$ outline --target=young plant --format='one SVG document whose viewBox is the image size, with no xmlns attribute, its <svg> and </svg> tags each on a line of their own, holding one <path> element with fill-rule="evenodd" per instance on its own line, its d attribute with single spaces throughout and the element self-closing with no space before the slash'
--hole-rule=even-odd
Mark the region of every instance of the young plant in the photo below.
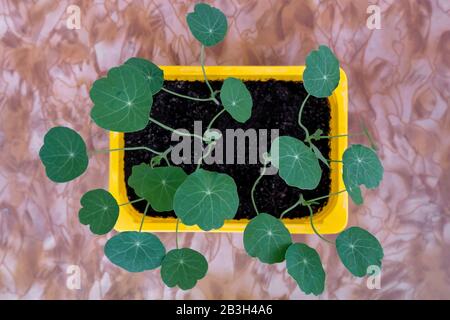
<svg viewBox="0 0 450 320">
<path fill-rule="evenodd" d="M 139 198 L 120 205 L 108 191 L 101 189 L 88 190 L 82 197 L 79 220 L 95 234 L 104 235 L 112 230 L 118 219 L 120 207 L 141 201 L 147 202 L 138 230 L 116 233 L 106 243 L 104 253 L 112 263 L 130 272 L 141 272 L 161 267 L 161 277 L 166 286 L 189 290 L 207 274 L 208 264 L 203 254 L 189 248 L 180 248 L 178 244 L 178 222 L 188 225 L 196 225 L 206 231 L 222 227 L 225 220 L 234 218 L 239 207 L 239 198 L 235 181 L 227 174 L 201 169 L 202 162 L 213 150 L 216 144 L 211 131 L 214 122 L 226 112 L 237 122 L 244 123 L 251 117 L 253 104 L 251 94 L 241 80 L 231 77 L 224 80 L 220 90 L 214 91 L 208 80 L 204 65 L 205 48 L 221 43 L 227 32 L 227 20 L 221 10 L 200 2 L 187 17 L 187 23 L 192 34 L 200 43 L 200 63 L 205 83 L 211 93 L 206 97 L 192 97 L 164 88 L 164 72 L 156 64 L 141 58 L 130 58 L 123 65 L 110 69 L 106 76 L 94 82 L 90 92 L 92 103 L 91 118 L 99 126 L 107 130 L 122 132 L 135 132 L 144 129 L 149 123 L 178 134 L 199 139 L 204 148 L 194 172 L 187 174 L 182 168 L 171 165 L 168 156 L 172 150 L 171 145 L 165 150 L 154 150 L 144 145 L 107 150 L 87 150 L 85 143 L 79 134 L 70 128 L 56 127 L 48 130 L 39 154 L 47 175 L 53 182 L 66 182 L 81 176 L 88 167 L 89 155 L 106 152 L 145 150 L 153 154 L 151 161 L 134 166 L 127 182 Z M 355 203 L 362 204 L 361 184 L 370 189 L 377 187 L 382 178 L 383 169 L 375 151 L 362 145 L 352 145 L 344 153 L 342 161 L 345 190 L 314 199 L 305 200 L 302 196 L 278 218 L 266 213 L 259 213 L 254 196 L 256 186 L 264 176 L 268 163 L 278 168 L 279 176 L 290 186 L 303 190 L 312 190 L 318 186 L 322 175 L 319 160 L 329 166 L 329 162 L 314 144 L 315 140 L 337 138 L 325 136 L 318 130 L 311 135 L 301 121 L 302 112 L 310 95 L 321 99 L 330 96 L 339 83 L 340 76 L 339 63 L 329 48 L 320 46 L 318 51 L 314 51 L 307 57 L 303 83 L 308 94 L 299 108 L 298 122 L 305 134 L 304 141 L 288 136 L 281 136 L 272 143 L 270 154 L 266 154 L 264 166 L 251 191 L 252 202 L 257 215 L 248 223 L 243 236 L 244 246 L 249 255 L 269 264 L 286 261 L 287 271 L 306 294 L 320 294 L 325 288 L 325 273 L 319 256 L 315 250 L 302 243 L 292 243 L 292 238 L 281 218 L 300 205 L 309 208 L 311 226 L 323 240 L 334 243 L 320 235 L 314 226 L 312 204 L 321 199 L 347 191 Z M 154 97 L 160 90 L 181 98 L 199 101 L 212 101 L 222 107 L 209 123 L 203 136 L 176 130 L 150 116 Z M 365 276 L 369 265 L 381 266 L 383 251 L 377 239 L 362 228 L 352 227 L 341 233 L 334 244 L 345 267 L 356 276 Z M 174 211 L 177 217 L 174 249 L 168 251 L 156 235 L 141 231 L 149 207 L 158 212 Z"/>
</svg>

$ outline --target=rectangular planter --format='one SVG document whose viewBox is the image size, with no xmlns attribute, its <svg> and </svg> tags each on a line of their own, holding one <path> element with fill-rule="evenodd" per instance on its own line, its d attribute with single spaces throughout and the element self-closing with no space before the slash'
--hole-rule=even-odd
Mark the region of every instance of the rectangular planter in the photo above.
<svg viewBox="0 0 450 320">
<path fill-rule="evenodd" d="M 223 80 L 228 77 L 235 77 L 244 80 L 267 80 L 271 79 L 282 80 L 301 81 L 305 66 L 211 66 L 205 68 L 209 80 Z M 321 234 L 337 233 L 343 230 L 347 225 L 348 211 L 348 197 L 346 192 L 330 197 L 327 205 L 314 215 L 314 225 Z M 340 83 L 329 99 L 331 114 L 330 135 L 338 135 L 347 134 L 348 94 L 347 77 L 341 68 Z M 124 177 L 124 151 L 110 152 L 109 190 L 120 204 L 128 202 Z M 203 81 L 201 66 L 163 66 L 165 80 L 198 80 Z M 120 206 L 120 216 L 114 228 L 118 231 L 138 231 L 142 215 L 132 205 Z M 175 232 L 176 218 L 164 218 L 146 217 L 143 226 L 142 230 L 152 232 Z M 314 233 L 310 225 L 309 217 L 294 219 L 284 219 L 284 223 L 292 234 L 309 234 Z M 331 162 L 331 193 L 345 189 L 341 174 L 342 170 L 342 162 Z M 347 146 L 347 137 L 331 139 L 331 159 L 341 159 L 344 151 Z M 211 232 L 243 232 L 248 222 L 247 219 L 226 221 L 222 228 Z M 110 132 L 110 149 L 124 148 L 124 133 Z M 196 226 L 186 226 L 180 223 L 179 231 L 202 231 Z"/>
</svg>

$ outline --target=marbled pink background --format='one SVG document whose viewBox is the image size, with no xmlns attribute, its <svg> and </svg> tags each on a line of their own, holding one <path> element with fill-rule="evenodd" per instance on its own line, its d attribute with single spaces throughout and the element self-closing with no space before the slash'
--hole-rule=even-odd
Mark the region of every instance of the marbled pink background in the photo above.
<svg viewBox="0 0 450 320">
<path fill-rule="evenodd" d="M 158 270 L 133 275 L 115 267 L 104 258 L 103 247 L 107 237 L 94 236 L 77 221 L 80 196 L 89 189 L 107 186 L 108 156 L 101 155 L 92 160 L 88 172 L 75 182 L 56 185 L 46 178 L 37 154 L 46 131 L 54 125 L 67 125 L 81 132 L 90 147 L 107 147 L 108 134 L 89 120 L 91 104 L 88 94 L 92 82 L 112 67 L 135 55 L 146 57 L 159 64 L 194 65 L 199 61 L 199 45 L 188 32 L 184 16 L 194 5 L 181 0 L 125 1 L 26 1 L 0 0 L 0 7 L 0 272 L 0 299 L 176 299 L 225 298 L 302 299 L 315 297 L 303 295 L 286 273 L 284 263 L 267 267 L 244 253 L 241 234 L 182 234 L 181 243 L 205 253 L 211 265 L 207 275 L 192 291 L 165 288 L 160 279 Z M 379 190 L 367 192 L 365 206 L 350 208 L 350 225 L 359 225 L 375 233 L 384 246 L 385 256 L 380 290 L 368 290 L 365 280 L 355 278 L 345 271 L 333 249 L 313 236 L 295 236 L 295 240 L 301 240 L 318 249 L 327 273 L 326 290 L 318 299 L 393 299 L 450 298 L 450 109 L 450 2 L 446 0 L 399 0 L 369 1 L 380 5 L 382 13 L 382 30 L 370 30 L 366 27 L 367 1 L 327 1 L 229 0 L 213 2 L 226 13 L 231 27 L 224 43 L 207 51 L 207 65 L 303 65 L 308 51 L 320 44 L 327 44 L 335 51 L 349 77 L 350 126 L 353 131 L 358 131 L 360 119 L 365 119 L 378 141 L 386 175 Z M 81 30 L 66 29 L 66 9 L 71 3 L 81 6 Z M 71 290 L 66 287 L 67 265 L 78 265 L 81 269 L 81 290 Z M 169 249 L 175 245 L 173 234 L 160 234 Z"/>
</svg>

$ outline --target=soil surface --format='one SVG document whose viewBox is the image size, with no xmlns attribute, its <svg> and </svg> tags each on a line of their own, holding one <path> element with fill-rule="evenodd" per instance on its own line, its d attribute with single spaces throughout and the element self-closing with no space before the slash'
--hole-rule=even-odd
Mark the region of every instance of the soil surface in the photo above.
<svg viewBox="0 0 450 320">
<path fill-rule="evenodd" d="M 212 126 L 224 133 L 226 129 L 269 129 L 279 129 L 279 134 L 292 136 L 304 140 L 304 133 L 297 123 L 298 111 L 302 101 L 307 95 L 301 82 L 271 80 L 267 81 L 244 81 L 253 98 L 252 117 L 244 124 L 238 123 L 227 113 L 222 114 Z M 193 132 L 194 128 L 194 121 L 202 120 L 204 131 L 212 119 L 222 108 L 211 102 L 198 102 L 176 97 L 161 90 L 154 98 L 151 116 L 161 122 L 173 128 L 183 128 Z M 315 190 L 305 191 L 289 186 L 277 175 L 264 176 L 256 188 L 255 199 L 259 210 L 279 217 L 282 212 L 294 204 L 302 192 L 306 200 L 326 195 L 330 192 L 330 170 L 320 162 L 323 172 L 320 184 Z M 262 165 L 258 164 L 202 164 L 203 169 L 226 173 L 234 179 L 237 185 L 240 203 L 236 219 L 255 217 L 250 195 L 251 189 L 260 172 Z M 160 151 L 166 150 L 168 146 L 178 142 L 171 142 L 171 133 L 150 122 L 146 128 L 138 132 L 125 134 L 125 147 L 140 146 L 147 146 Z M 330 107 L 327 99 L 310 97 L 305 105 L 302 117 L 302 121 L 311 134 L 320 128 L 326 136 L 330 130 Z M 165 88 L 194 97 L 209 97 L 209 91 L 206 85 L 199 81 L 164 81 Z M 143 162 L 148 163 L 154 155 L 147 151 L 125 151 L 125 175 L 126 181 L 131 174 L 131 167 Z M 305 217 L 309 214 L 307 208 L 299 206 L 284 217 L 289 218 Z M 316 141 L 316 145 L 325 157 L 329 157 L 330 148 L 328 139 Z M 150 210 L 146 215 L 157 216 L 175 216 L 174 212 L 155 213 Z M 179 165 L 189 174 L 195 170 L 195 164 L 188 165 Z M 132 188 L 127 185 L 127 192 L 130 200 L 138 199 Z M 329 201 L 326 198 L 313 207 L 315 213 Z M 145 210 L 146 201 L 133 204 L 141 213 Z M 222 81 L 210 81 L 214 90 L 220 90 Z"/>
</svg>

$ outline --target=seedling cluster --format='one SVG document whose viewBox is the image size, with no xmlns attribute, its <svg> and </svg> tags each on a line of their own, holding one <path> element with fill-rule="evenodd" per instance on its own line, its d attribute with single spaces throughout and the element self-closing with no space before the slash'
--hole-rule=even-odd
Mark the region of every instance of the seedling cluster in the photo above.
<svg viewBox="0 0 450 320">
<path fill-rule="evenodd" d="M 302 112 L 309 97 L 325 98 L 330 96 L 338 85 L 340 78 L 339 62 L 328 47 L 322 46 L 308 55 L 302 83 L 308 94 L 299 108 L 298 124 L 305 132 L 305 141 L 289 136 L 280 136 L 273 142 L 260 175 L 253 186 L 251 194 L 256 215 L 247 225 L 243 237 L 244 247 L 248 254 L 267 264 L 286 262 L 287 270 L 303 292 L 318 295 L 324 291 L 325 273 L 317 251 L 303 243 L 293 243 L 291 236 L 282 219 L 287 213 L 301 205 L 309 209 L 311 227 L 321 238 L 335 246 L 342 263 L 354 276 L 365 277 L 369 266 L 381 266 L 384 251 L 377 239 L 367 231 L 357 227 L 348 228 L 339 235 L 334 242 L 319 234 L 314 226 L 312 205 L 322 198 L 331 197 L 347 191 L 355 204 L 363 204 L 360 185 L 370 189 L 378 187 L 383 175 L 383 167 L 374 149 L 360 144 L 351 145 L 345 150 L 342 159 L 328 160 L 314 144 L 321 139 L 338 139 L 342 136 L 324 136 L 320 130 L 311 134 L 302 122 Z M 155 155 L 150 162 L 134 166 L 128 183 L 140 198 L 131 202 L 119 204 L 107 190 L 99 189 L 89 191 L 82 196 L 79 220 L 95 234 L 104 235 L 112 230 L 119 216 L 119 207 L 139 201 L 147 201 L 139 230 L 117 233 L 108 240 L 105 246 L 105 254 L 113 264 L 131 272 L 140 272 L 161 267 L 161 278 L 168 287 L 177 286 L 184 290 L 190 289 L 207 274 L 208 264 L 203 254 L 189 248 L 180 248 L 178 244 L 178 222 L 188 225 L 196 225 L 205 231 L 220 228 L 226 219 L 233 219 L 238 209 L 239 201 L 236 183 L 230 175 L 201 169 L 202 161 L 214 148 L 216 140 L 188 133 L 194 138 L 203 140 L 204 151 L 195 171 L 188 175 L 179 167 L 172 166 L 168 158 L 172 147 L 162 150 L 154 150 L 145 146 L 128 147 L 110 150 L 99 150 L 91 152 L 145 150 Z M 208 97 L 191 97 L 165 89 L 163 70 L 151 62 L 140 58 L 131 58 L 122 65 L 109 70 L 107 76 L 94 82 L 89 94 L 94 104 L 90 117 L 99 126 L 107 130 L 122 132 L 135 132 L 145 128 L 149 122 L 171 131 L 180 133 L 150 116 L 154 95 L 162 90 L 179 97 L 200 101 L 212 101 L 223 107 L 207 127 L 206 134 L 216 119 L 227 111 L 236 122 L 244 123 L 251 117 L 253 103 L 251 95 L 242 81 L 235 78 L 225 78 L 220 91 L 214 91 L 208 81 L 204 66 L 204 48 L 214 46 L 223 40 L 227 32 L 227 19 L 221 11 L 201 2 L 187 17 L 187 23 L 193 35 L 201 44 L 201 64 L 205 83 L 211 92 Z M 329 166 L 330 161 L 343 162 L 343 179 L 346 189 L 315 199 L 304 199 L 302 196 L 277 218 L 267 213 L 259 212 L 254 197 L 256 186 L 264 176 L 264 172 L 269 162 L 278 169 L 279 176 L 290 186 L 304 190 L 316 189 L 321 179 L 322 172 L 319 161 Z M 53 182 L 67 182 L 83 174 L 88 167 L 89 155 L 84 141 L 78 133 L 68 127 L 54 127 L 47 132 L 39 155 L 48 176 Z M 149 206 L 158 212 L 174 211 L 177 217 L 176 248 L 168 251 L 155 234 L 140 232 Z"/>
</svg>

